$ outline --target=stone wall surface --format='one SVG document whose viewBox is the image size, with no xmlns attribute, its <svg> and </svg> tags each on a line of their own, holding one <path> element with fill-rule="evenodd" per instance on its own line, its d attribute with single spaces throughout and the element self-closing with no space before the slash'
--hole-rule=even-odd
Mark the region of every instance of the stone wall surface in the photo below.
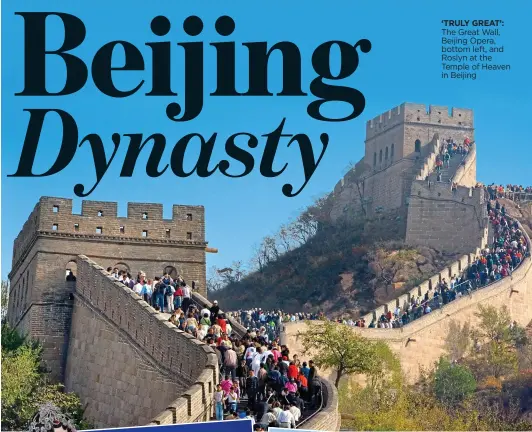
<svg viewBox="0 0 532 432">
<path fill-rule="evenodd" d="M 435 183 L 430 185 L 426 182 L 417 179 L 412 185 L 409 201 L 406 236 L 406 243 L 413 246 L 425 246 L 448 253 L 466 253 L 471 252 L 472 248 L 484 246 L 481 242 L 485 235 L 487 227 L 487 216 L 484 198 L 484 190 L 480 188 L 468 188 L 459 186 L 456 191 L 452 191 L 450 185 L 446 183 Z"/>
<path fill-rule="evenodd" d="M 204 207 L 199 206 L 173 205 L 171 219 L 163 219 L 163 206 L 159 204 L 137 203 L 128 203 L 127 217 L 118 217 L 118 206 L 116 202 L 82 201 L 81 214 L 72 214 L 73 200 L 51 197 L 41 197 L 14 242 L 12 268 L 10 274 L 10 300 L 8 308 L 8 322 L 21 331 L 41 340 L 44 348 L 44 356 L 55 380 L 63 381 L 68 343 L 68 331 L 71 324 L 73 305 L 71 297 L 74 287 L 65 282 L 66 270 L 71 269 L 76 273 L 77 257 L 81 252 L 105 268 L 116 266 L 127 270 L 133 275 L 143 270 L 149 278 L 162 274 L 168 267 L 183 276 L 189 284 L 193 281 L 200 293 L 206 294 L 206 273 Z"/>
<path fill-rule="evenodd" d="M 217 358 L 212 349 L 191 336 L 177 329 L 132 291 L 116 281 L 94 262 L 83 256 L 78 256 L 78 277 L 75 288 L 75 296 L 65 378 L 66 389 L 79 394 L 83 404 L 87 404 L 87 417 L 98 427 L 111 427 L 141 425 L 151 421 L 157 424 L 185 423 L 210 419 L 212 414 L 212 399 L 219 376 Z"/>
<path fill-rule="evenodd" d="M 400 329 L 354 328 L 350 331 L 355 331 L 372 340 L 384 340 L 399 356 L 404 373 L 409 382 L 415 382 L 419 376 L 420 367 L 431 368 L 441 355 L 446 354 L 445 343 L 451 321 L 462 324 L 469 321 L 473 326 L 479 321 L 475 315 L 480 304 L 493 306 L 497 308 L 504 306 L 508 308 L 513 319 L 523 326 L 528 325 L 532 319 L 532 259 L 529 257 L 516 269 L 512 275 L 475 292 L 469 296 L 465 296 L 446 305 L 441 309 L 424 316 Z M 307 328 L 304 322 L 286 324 L 285 328 L 287 343 L 293 352 L 302 355 L 303 349 L 298 334 Z M 324 371 L 324 375 L 329 379 L 333 378 L 334 371 Z M 311 321 L 310 325 L 320 325 L 320 321 Z"/>
<path fill-rule="evenodd" d="M 322 409 L 298 427 L 305 430 L 326 431 L 331 431 L 331 432 L 340 430 L 341 422 L 341 416 L 338 407 L 338 393 L 336 389 L 329 380 L 322 377 L 319 378 L 322 386 L 322 392 L 324 403 Z"/>
<path fill-rule="evenodd" d="M 477 184 L 476 175 L 476 147 L 477 146 L 473 145 L 470 151 L 464 160 L 462 165 L 461 165 L 453 177 L 452 181 L 460 185 L 468 187 L 473 187 Z"/>
</svg>

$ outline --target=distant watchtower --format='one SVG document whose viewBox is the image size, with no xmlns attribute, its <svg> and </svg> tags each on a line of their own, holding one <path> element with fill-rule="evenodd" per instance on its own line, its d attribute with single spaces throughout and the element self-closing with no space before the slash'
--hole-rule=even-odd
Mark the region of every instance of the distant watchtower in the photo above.
<svg viewBox="0 0 532 432">
<path fill-rule="evenodd" d="M 58 380 L 63 380 L 72 312 L 75 283 L 65 278 L 70 270 L 75 276 L 77 256 L 81 254 L 88 256 L 104 268 L 117 267 L 129 271 L 134 278 L 138 271 L 144 271 L 149 279 L 167 272 L 174 276 L 181 274 L 190 286 L 194 281 L 199 293 L 206 296 L 205 222 L 203 206 L 191 206 L 173 205 L 172 219 L 163 220 L 163 206 L 159 204 L 128 203 L 127 217 L 117 217 L 117 202 L 82 201 L 82 214 L 72 214 L 72 199 L 42 197 L 37 204 L 14 242 L 12 268 L 9 276 L 11 289 L 8 316 L 9 323 L 31 337 L 40 339 L 44 347 L 44 358 Z"/>
<path fill-rule="evenodd" d="M 427 108 L 424 104 L 403 103 L 403 104 L 390 110 L 367 122 L 366 129 L 365 154 L 365 163 L 374 170 L 381 170 L 402 159 L 413 159 L 425 157 L 429 151 L 428 146 L 436 133 L 443 139 L 453 138 L 457 142 L 463 142 L 466 136 L 474 142 L 473 110 L 467 109 L 452 108 L 450 113 L 448 107 L 432 105 Z"/>
<path fill-rule="evenodd" d="M 404 103 L 368 121 L 366 127 L 365 153 L 363 158 L 340 181 L 335 187 L 333 205 L 331 216 L 333 220 L 348 215 L 359 214 L 370 215 L 384 211 L 395 211 L 398 217 L 406 219 L 407 203 L 413 182 L 420 174 L 427 159 L 435 150 L 436 135 L 441 140 L 452 138 L 455 142 L 462 143 L 466 137 L 474 141 L 473 111 L 469 109 L 457 108 L 450 109 L 445 106 Z M 469 169 L 471 182 L 476 178 L 476 163 Z"/>
</svg>

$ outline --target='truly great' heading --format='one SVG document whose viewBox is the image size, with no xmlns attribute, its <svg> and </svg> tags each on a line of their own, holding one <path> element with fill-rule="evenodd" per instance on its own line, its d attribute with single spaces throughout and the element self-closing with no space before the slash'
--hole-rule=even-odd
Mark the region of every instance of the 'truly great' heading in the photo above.
<svg viewBox="0 0 532 432">
<path fill-rule="evenodd" d="M 171 42 L 172 23 L 166 16 L 158 16 L 152 19 L 150 27 L 155 41 L 145 42 L 147 54 L 134 44 L 123 40 L 108 42 L 96 51 L 89 64 L 73 52 L 85 42 L 87 30 L 82 20 L 74 15 L 58 12 L 18 12 L 24 21 L 24 88 L 15 96 L 40 98 L 73 95 L 92 83 L 101 93 L 111 98 L 127 98 L 140 92 L 146 97 L 166 97 L 172 100 L 163 107 L 168 121 L 178 123 L 190 122 L 200 117 L 205 101 L 204 65 L 205 41 L 198 40 L 205 26 L 198 16 L 188 16 L 181 27 L 189 39 L 185 42 Z M 223 159 L 212 168 L 211 159 L 218 134 L 205 137 L 199 133 L 188 134 L 176 141 L 167 164 L 161 161 L 166 145 L 166 136 L 157 133 L 146 137 L 142 133 L 114 134 L 110 137 L 114 147 L 111 155 L 106 154 L 102 137 L 96 133 L 88 134 L 80 140 L 76 120 L 66 111 L 54 108 L 27 108 L 29 120 L 17 171 L 10 177 L 43 177 L 57 174 L 70 164 L 78 148 L 87 143 L 91 148 L 97 180 L 91 188 L 78 183 L 73 188 L 76 196 L 85 197 L 92 193 L 108 170 L 121 144 L 128 145 L 120 177 L 131 177 L 138 157 L 147 143 L 153 144 L 146 166 L 148 177 L 159 177 L 169 168 L 178 177 L 198 176 L 207 178 L 218 170 L 225 176 L 236 178 L 246 176 L 255 168 L 255 158 L 248 150 L 258 147 L 258 137 L 246 132 L 237 132 L 226 139 L 225 148 L 229 160 Z M 207 95 L 211 97 L 309 97 L 302 86 L 302 55 L 294 42 L 283 41 L 270 45 L 266 42 L 243 42 L 249 58 L 247 74 L 248 88 L 246 92 L 237 91 L 236 67 L 237 43 L 223 39 L 235 33 L 236 23 L 230 16 L 222 16 L 215 21 L 214 29 L 223 40 L 207 43 L 214 48 L 216 57 L 215 90 Z M 361 91 L 339 83 L 355 74 L 359 64 L 358 50 L 363 53 L 371 52 L 371 43 L 366 38 L 352 44 L 341 41 L 325 41 L 312 52 L 311 63 L 315 76 L 308 86 L 312 99 L 307 108 L 308 115 L 318 122 L 344 122 L 357 118 L 365 109 L 365 99 Z M 316 158 L 310 137 L 302 133 L 294 134 L 283 133 L 286 117 L 273 132 L 262 135 L 266 140 L 259 170 L 264 177 L 277 177 L 284 172 L 288 164 L 278 171 L 273 170 L 273 164 L 281 138 L 289 138 L 287 145 L 298 144 L 305 178 L 301 188 L 286 183 L 282 189 L 284 196 L 297 196 L 305 187 L 322 159 L 329 142 L 328 133 L 320 134 L 321 152 Z M 59 116 L 62 126 L 62 136 L 57 158 L 48 171 L 39 174 L 32 172 L 45 120 L 52 115 Z M 47 88 L 47 57 L 60 58 L 66 70 L 63 88 L 53 92 Z M 282 90 L 276 94 L 268 90 L 268 63 L 273 52 L 282 55 Z M 64 28 L 64 38 L 61 46 L 53 51 L 46 48 L 47 26 L 52 16 L 60 19 Z M 184 83 L 176 87 L 171 58 L 176 55 L 176 46 L 181 48 Z M 184 157 L 188 146 L 199 142 L 201 152 L 193 169 L 184 169 Z M 350 106 L 346 116 L 335 118 L 325 115 L 322 107 L 333 102 Z M 116 85 L 122 73 L 139 78 L 129 89 Z M 339 67 L 332 71 L 331 53 L 334 46 L 339 54 Z M 124 60 L 120 67 L 112 60 L 119 50 Z M 150 71 L 146 66 L 146 55 L 150 56 Z M 237 161 L 243 165 L 244 170 L 235 169 Z"/>
</svg>

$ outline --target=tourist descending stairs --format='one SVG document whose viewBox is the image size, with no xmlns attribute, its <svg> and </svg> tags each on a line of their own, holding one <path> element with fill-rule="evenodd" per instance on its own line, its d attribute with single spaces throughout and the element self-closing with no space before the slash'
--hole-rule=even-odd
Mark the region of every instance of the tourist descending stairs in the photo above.
<svg viewBox="0 0 532 432">
<path fill-rule="evenodd" d="M 449 161 L 449 165 L 447 167 L 447 162 L 444 163 L 440 170 L 441 177 L 439 182 L 449 183 L 456 173 L 462 162 L 465 156 L 464 154 L 459 154 L 457 153 L 452 156 Z M 438 180 L 438 172 L 436 169 L 428 176 L 428 181 L 435 184 Z"/>
</svg>

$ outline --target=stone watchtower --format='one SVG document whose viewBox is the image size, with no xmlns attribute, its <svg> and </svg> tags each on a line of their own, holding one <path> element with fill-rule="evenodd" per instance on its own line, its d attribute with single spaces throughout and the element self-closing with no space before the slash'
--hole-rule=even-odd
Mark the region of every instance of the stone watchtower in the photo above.
<svg viewBox="0 0 532 432">
<path fill-rule="evenodd" d="M 385 169 L 391 165 L 405 159 L 420 159 L 426 157 L 430 150 L 429 145 L 435 134 L 439 134 L 440 138 L 445 139 L 452 138 L 458 142 L 463 142 L 465 136 L 474 142 L 473 111 L 469 109 L 449 108 L 445 106 L 431 105 L 427 108 L 424 104 L 403 103 L 403 104 L 384 113 L 367 122 L 366 129 L 365 154 L 364 161 L 374 171 L 379 171 Z"/>
<path fill-rule="evenodd" d="M 63 379 L 67 353 L 75 283 L 65 279 L 69 269 L 76 275 L 77 255 L 84 254 L 105 268 L 112 266 L 127 270 L 134 276 L 142 269 L 149 279 L 167 272 L 173 275 L 182 275 L 190 285 L 193 281 L 199 293 L 206 296 L 205 222 L 203 206 L 191 206 L 173 205 L 172 219 L 163 219 L 163 206 L 159 204 L 128 203 L 127 217 L 117 217 L 117 202 L 83 201 L 81 214 L 72 214 L 72 199 L 42 197 L 25 223 L 14 243 L 12 269 L 9 275 L 11 290 L 7 321 L 14 327 L 34 338 L 40 339 L 44 347 L 43 357 L 58 380 Z"/>
<path fill-rule="evenodd" d="M 347 213 L 360 213 L 362 208 L 368 216 L 378 211 L 401 210 L 406 211 L 407 199 L 410 194 L 412 183 L 422 168 L 425 160 L 434 150 L 434 138 L 437 133 L 442 140 L 451 138 L 460 143 L 467 137 L 474 142 L 473 111 L 469 109 L 449 108 L 445 106 L 431 105 L 427 108 L 424 104 L 404 103 L 368 121 L 366 127 L 365 153 L 363 158 L 355 165 L 335 187 L 331 216 L 334 220 Z"/>
</svg>

